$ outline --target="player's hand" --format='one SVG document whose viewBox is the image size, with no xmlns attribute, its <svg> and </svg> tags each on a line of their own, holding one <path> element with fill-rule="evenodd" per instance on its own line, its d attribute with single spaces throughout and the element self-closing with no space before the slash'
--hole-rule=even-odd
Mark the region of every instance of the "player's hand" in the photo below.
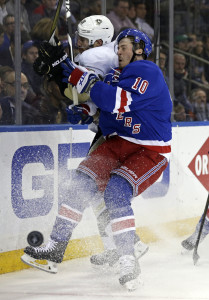
<svg viewBox="0 0 209 300">
<path fill-rule="evenodd" d="M 81 125 L 87 124 L 91 124 L 93 121 L 93 117 L 88 115 L 89 111 L 88 105 L 82 104 L 80 105 L 74 105 L 76 106 L 70 105 L 70 106 L 66 108 L 67 118 L 68 122 L 75 125 L 76 124 L 83 124 Z"/>
<path fill-rule="evenodd" d="M 41 42 L 39 49 L 39 56 L 34 63 L 33 67 L 36 72 L 40 75 L 44 75 L 48 74 L 52 76 L 54 76 L 58 74 L 61 76 L 62 74 L 62 70 L 60 66 L 61 63 L 67 58 L 67 54 L 64 50 L 63 47 L 56 37 L 55 36 L 55 40 L 57 45 L 55 46 L 51 45 L 49 42 L 45 41 Z"/>
<path fill-rule="evenodd" d="M 42 57 L 38 57 L 34 62 L 33 67 L 34 71 L 39 75 L 42 76 L 48 74 L 50 70 L 50 66 L 48 64 L 44 63 L 42 59 L 40 58 Z"/>
<path fill-rule="evenodd" d="M 67 58 L 64 63 L 60 64 L 63 69 L 63 77 L 62 81 L 66 83 L 70 83 L 71 85 L 76 86 L 78 93 L 88 93 L 92 87 L 99 79 L 94 72 L 88 70 L 83 68 L 79 68 L 68 58 Z"/>
</svg>

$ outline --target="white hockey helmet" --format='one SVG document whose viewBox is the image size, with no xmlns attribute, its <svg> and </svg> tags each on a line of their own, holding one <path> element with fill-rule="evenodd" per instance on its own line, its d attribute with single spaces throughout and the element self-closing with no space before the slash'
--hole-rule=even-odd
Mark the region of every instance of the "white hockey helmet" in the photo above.
<svg viewBox="0 0 209 300">
<path fill-rule="evenodd" d="M 101 39 L 103 42 L 103 44 L 107 44 L 110 43 L 114 34 L 114 28 L 111 22 L 106 16 L 102 15 L 93 15 L 83 19 L 78 25 L 78 35 L 82 37 L 87 38 L 89 41 L 89 46 L 93 45 L 95 41 Z"/>
</svg>

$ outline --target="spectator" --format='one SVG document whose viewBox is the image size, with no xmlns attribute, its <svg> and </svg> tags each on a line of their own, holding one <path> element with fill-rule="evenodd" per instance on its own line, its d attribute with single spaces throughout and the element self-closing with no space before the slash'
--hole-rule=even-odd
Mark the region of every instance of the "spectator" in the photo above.
<svg viewBox="0 0 209 300">
<path fill-rule="evenodd" d="M 177 104 L 174 108 L 174 122 L 185 122 L 186 120 L 186 114 L 185 109 L 183 105 L 179 103 L 180 104 Z"/>
<path fill-rule="evenodd" d="M 0 123 L 2 118 L 3 112 L 1 105 L 1 102 L 0 105 Z"/>
<path fill-rule="evenodd" d="M 137 25 L 138 29 L 144 32 L 149 36 L 151 40 L 153 40 L 154 34 L 154 30 L 146 21 L 146 16 L 147 12 L 146 1 L 140 0 L 139 0 L 135 3 L 136 7 L 136 17 L 135 22 Z"/>
<path fill-rule="evenodd" d="M 0 24 L 0 48 L 3 43 L 4 41 L 4 29 L 3 25 Z"/>
<path fill-rule="evenodd" d="M 41 5 L 42 1 L 43 0 L 26 0 L 26 2 L 25 6 L 27 10 L 29 17 L 30 19 L 31 15 L 36 8 Z"/>
<path fill-rule="evenodd" d="M 1 52 L 1 51 L 6 50 L 9 48 L 10 44 L 10 39 L 12 34 L 14 34 L 15 26 L 15 20 L 14 15 L 7 14 L 3 19 L 4 33 L 4 41 L 0 48 L 0 54 Z"/>
<path fill-rule="evenodd" d="M 31 27 L 32 29 L 41 19 L 45 18 L 49 18 L 52 20 L 53 20 L 55 13 L 56 9 L 56 5 L 57 1 L 55 0 L 42 0 L 42 4 L 36 8 L 33 12 L 30 17 Z M 62 9 L 59 16 L 58 25 L 59 34 L 63 36 L 67 34 L 66 23 L 65 11 L 62 11 Z"/>
<path fill-rule="evenodd" d="M 202 40 L 204 44 L 204 46 L 202 56 L 205 60 L 209 61 L 209 35 L 204 35 L 203 38 L 203 40 Z M 205 64 L 204 67 L 204 72 L 206 81 L 209 82 L 209 64 Z"/>
<path fill-rule="evenodd" d="M 174 106 L 175 106 L 179 103 L 180 103 L 184 106 L 187 116 L 192 110 L 192 108 L 191 104 L 188 99 L 187 94 L 187 86 L 184 79 L 185 77 L 186 79 L 188 74 L 185 68 L 186 66 L 186 59 L 184 55 L 183 54 L 175 53 L 174 56 L 174 97 L 175 95 L 174 102 Z"/>
<path fill-rule="evenodd" d="M 0 76 L 0 96 L 1 98 L 2 90 L 2 80 Z"/>
<path fill-rule="evenodd" d="M 6 98 L 0 98 L 0 125 L 13 125 L 15 122 L 15 116 L 13 108 L 10 103 L 9 99 L 11 98 L 7 97 L 4 97 Z"/>
<path fill-rule="evenodd" d="M 209 7 L 209 1 L 207 0 L 202 0 L 197 2 L 200 2 L 200 32 L 203 33 L 207 33 L 209 29 L 208 19 Z"/>
<path fill-rule="evenodd" d="M 5 75 L 4 84 L 4 93 L 5 97 L 1 98 L 1 105 L 3 112 L 3 120 L 1 123 L 1 125 L 15 124 L 15 71 L 10 71 Z M 21 75 L 21 95 L 20 95 L 22 103 L 22 124 L 35 124 L 38 122 L 39 118 L 39 114 L 38 110 L 29 104 L 25 102 L 25 100 L 27 96 L 29 86 L 27 78 L 22 72 Z"/>
<path fill-rule="evenodd" d="M 47 78 L 44 78 L 44 84 L 43 89 L 45 93 L 44 97 L 39 98 L 39 100 L 34 103 L 34 106 L 39 110 L 40 114 L 40 123 L 43 124 L 56 124 L 65 123 L 67 122 L 66 107 L 73 103 L 69 99 L 65 97 L 61 94 L 58 85 L 54 82 L 56 81 L 50 81 L 49 82 Z"/>
<path fill-rule="evenodd" d="M 50 36 L 50 32 L 53 21 L 49 18 L 44 18 L 37 22 L 37 23 L 33 28 L 31 32 L 31 38 L 34 42 L 38 42 L 46 40 L 49 40 Z M 58 35 L 58 29 L 56 29 L 55 34 L 57 37 Z"/>
<path fill-rule="evenodd" d="M 88 0 L 88 8 L 85 14 L 85 16 L 97 15 L 101 15 L 101 0 Z"/>
<path fill-rule="evenodd" d="M 190 34 L 188 34 L 188 36 L 190 40 L 189 45 L 189 47 L 190 49 L 192 53 L 197 44 L 197 35 L 193 33 Z"/>
<path fill-rule="evenodd" d="M 10 44 L 9 48 L 4 50 L 0 52 L 1 53 L 0 58 L 0 65 L 5 66 L 11 66 L 9 67 L 14 68 L 14 63 L 15 45 L 15 39 L 14 41 L 15 36 L 14 33 L 12 33 L 10 39 Z M 24 32 L 21 32 L 21 45 L 22 45 L 30 38 L 27 32 L 26 31 L 22 31 Z"/>
<path fill-rule="evenodd" d="M 12 68 L 14 68 L 14 47 L 15 49 L 14 44 L 14 34 L 12 34 L 10 39 L 10 43 L 9 47 L 4 49 L 0 51 L 0 65 L 3 66 L 8 66 Z"/>
<path fill-rule="evenodd" d="M 81 20 L 81 11 L 82 9 L 83 11 L 83 7 L 81 10 L 81 7 L 80 1 L 74 0 L 76 1 L 72 1 L 70 2 L 71 16 L 73 16 L 77 23 L 78 22 Z M 101 10 L 100 13 L 101 15 Z M 83 3 L 82 4 L 83 6 Z M 72 22 L 72 19 L 71 20 Z"/>
<path fill-rule="evenodd" d="M 41 4 L 37 7 L 35 8 L 30 17 L 30 22 L 31 28 L 33 28 L 37 22 L 41 20 L 43 18 L 48 18 L 53 19 L 55 13 L 56 5 L 56 0 L 42 0 Z"/>
<path fill-rule="evenodd" d="M 208 84 L 207 80 L 206 82 L 204 67 L 204 63 L 198 60 L 199 57 L 203 57 L 203 43 L 202 41 L 198 41 L 196 42 L 196 46 L 194 49 L 192 54 L 196 55 L 197 57 L 197 59 L 193 58 L 191 58 L 190 65 L 191 66 L 190 70 L 191 74 L 191 78 L 196 81 L 203 84 Z"/>
<path fill-rule="evenodd" d="M 114 0 L 114 4 L 113 10 L 111 10 L 107 16 L 113 24 L 115 32 L 115 36 L 117 36 L 121 30 L 121 29 L 126 28 L 136 28 L 136 27 L 131 21 L 128 17 L 129 7 L 129 1 L 127 0 Z"/>
<path fill-rule="evenodd" d="M 160 50 L 159 61 L 159 66 L 163 74 L 165 80 L 167 84 L 168 85 L 169 85 L 169 81 L 168 76 L 166 65 L 167 65 L 167 56 L 165 52 L 161 51 Z"/>
<path fill-rule="evenodd" d="M 185 34 L 181 35 L 179 35 L 175 37 L 174 42 L 174 47 L 178 48 L 178 49 L 186 52 L 190 52 L 190 46 L 191 38 L 189 38 L 189 36 Z"/>
<path fill-rule="evenodd" d="M 4 25 L 3 24 L 3 19 L 8 13 L 6 6 L 6 0 L 0 0 L 0 24 Z"/>
<path fill-rule="evenodd" d="M 26 30 L 29 33 L 31 30 L 30 24 L 29 22 L 28 13 L 25 7 L 26 0 L 21 0 L 21 16 L 22 26 L 23 26 L 22 30 Z M 15 10 L 15 0 L 8 0 L 6 4 L 6 7 L 8 14 L 14 14 Z"/>
<path fill-rule="evenodd" d="M 192 120 L 195 121 L 208 121 L 209 119 L 209 106 L 207 103 L 207 95 L 204 89 L 200 88 L 196 88 L 198 89 L 194 89 L 191 91 L 190 100 L 192 104 Z"/>
<path fill-rule="evenodd" d="M 27 76 L 28 80 L 33 92 L 37 95 L 43 94 L 41 92 L 41 85 L 43 78 L 36 73 L 33 68 L 33 64 L 36 59 L 38 56 L 38 45 L 31 40 L 23 44 L 22 51 L 22 61 L 21 68 L 23 73 Z"/>
<path fill-rule="evenodd" d="M 8 66 L 0 66 L 0 71 L 1 87 L 0 98 L 4 97 L 5 96 L 4 91 L 4 82 L 7 72 L 9 72 L 13 71 L 13 68 L 12 68 Z"/>
<path fill-rule="evenodd" d="M 135 23 L 136 17 L 136 8 L 134 3 L 132 2 L 130 2 L 129 7 L 128 16 L 129 18 L 136 27 L 137 27 L 137 24 Z"/>
</svg>

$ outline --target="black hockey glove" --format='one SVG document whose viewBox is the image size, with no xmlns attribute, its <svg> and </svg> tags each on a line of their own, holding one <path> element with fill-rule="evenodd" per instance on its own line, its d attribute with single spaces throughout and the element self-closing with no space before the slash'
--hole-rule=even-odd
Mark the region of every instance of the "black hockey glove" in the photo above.
<svg viewBox="0 0 209 300">
<path fill-rule="evenodd" d="M 51 77 L 55 77 L 58 75 L 62 76 L 62 69 L 60 65 L 60 63 L 64 61 L 67 57 L 67 52 L 66 54 L 63 48 L 63 47 L 56 37 L 56 39 L 55 40 L 57 44 L 56 46 L 51 45 L 49 42 L 45 41 L 41 42 L 39 49 L 39 56 L 35 61 L 33 67 L 36 73 L 40 75 L 48 75 Z"/>
</svg>

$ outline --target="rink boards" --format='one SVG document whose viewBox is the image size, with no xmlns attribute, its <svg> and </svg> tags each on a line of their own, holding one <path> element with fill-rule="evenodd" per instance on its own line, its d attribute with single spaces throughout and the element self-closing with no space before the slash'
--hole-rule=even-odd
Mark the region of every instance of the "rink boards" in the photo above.
<svg viewBox="0 0 209 300">
<path fill-rule="evenodd" d="M 60 204 L 67 196 L 66 187 L 73 183 L 71 179 L 76 168 L 80 162 L 86 155 L 94 135 L 86 126 L 52 125 L 48 126 L 20 126 L 0 127 L 1 147 L 0 151 L 1 159 L 1 179 L 0 183 L 1 193 L 0 226 L 0 274 L 22 269 L 27 267 L 19 260 L 27 243 L 27 236 L 30 231 L 37 230 L 43 233 L 45 240 L 48 238 Z M 197 123 L 175 123 L 173 130 L 172 155 L 169 165 L 159 180 L 151 187 L 132 202 L 136 219 L 137 230 L 143 240 L 148 243 L 164 238 L 167 234 L 182 235 L 192 232 L 196 222 L 203 211 L 207 196 L 207 182 L 209 182 L 209 122 Z M 82 220 L 76 229 L 66 252 L 65 259 L 80 257 L 101 251 L 102 245 L 98 232 L 94 215 L 90 207 L 85 212 Z"/>
</svg>

